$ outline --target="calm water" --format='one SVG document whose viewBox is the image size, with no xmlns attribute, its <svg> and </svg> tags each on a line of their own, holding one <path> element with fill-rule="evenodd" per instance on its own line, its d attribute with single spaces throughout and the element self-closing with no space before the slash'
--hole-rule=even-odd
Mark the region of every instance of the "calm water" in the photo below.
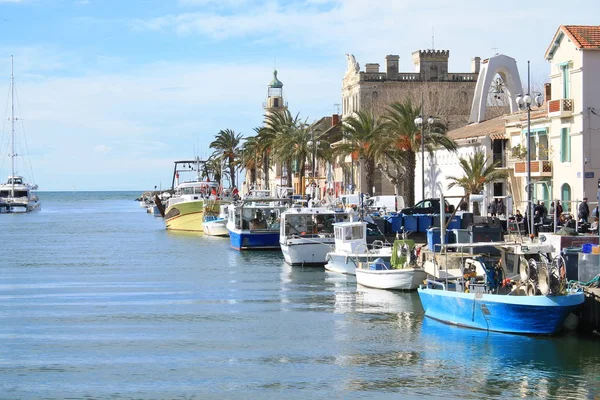
<svg viewBox="0 0 600 400">
<path fill-rule="evenodd" d="M 229 248 L 228 239 L 165 232 L 163 221 L 144 212 L 133 199 L 140 193 L 76 193 L 42 193 L 43 211 L 26 215 L 0 215 L 0 399 L 57 398 L 163 399 L 256 398 L 407 398 L 508 399 L 518 397 L 592 399 L 600 397 L 600 340 L 571 337 L 541 338 L 494 334 L 447 326 L 425 318 L 417 295 L 357 288 L 354 278 L 327 273 L 323 269 L 287 267 L 280 253 L 240 253 Z"/>
</svg>

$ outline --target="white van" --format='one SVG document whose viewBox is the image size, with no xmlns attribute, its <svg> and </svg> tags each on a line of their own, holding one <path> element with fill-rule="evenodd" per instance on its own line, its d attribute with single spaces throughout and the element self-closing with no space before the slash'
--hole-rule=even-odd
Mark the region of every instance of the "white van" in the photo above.
<svg viewBox="0 0 600 400">
<path fill-rule="evenodd" d="M 359 206 L 360 204 L 360 195 L 358 194 L 349 194 L 345 195 L 340 195 L 339 199 L 342 204 L 344 208 L 354 205 Z M 366 203 L 368 200 L 366 196 L 365 197 L 364 195 L 363 199 Z"/>
<path fill-rule="evenodd" d="M 387 213 L 393 212 L 398 212 L 404 208 L 405 206 L 404 200 L 402 196 L 388 195 L 383 195 L 379 196 L 374 196 L 369 198 L 366 202 L 366 206 L 373 211 L 382 211 L 383 208 Z"/>
</svg>

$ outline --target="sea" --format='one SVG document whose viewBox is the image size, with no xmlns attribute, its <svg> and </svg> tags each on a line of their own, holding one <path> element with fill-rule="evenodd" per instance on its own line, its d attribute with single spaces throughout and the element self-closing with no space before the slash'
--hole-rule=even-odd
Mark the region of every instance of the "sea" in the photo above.
<svg viewBox="0 0 600 400">
<path fill-rule="evenodd" d="M 358 286 L 354 277 L 327 272 L 323 269 L 287 266 L 280 252 L 240 252 L 230 248 L 229 239 L 166 231 L 163 220 L 148 213 L 135 200 L 141 192 L 40 192 L 42 210 L 31 214 L 0 214 L 0 399 L 399 399 L 600 399 L 600 338 L 566 334 L 553 337 L 533 337 L 486 332 L 451 326 L 426 318 L 417 294 L 370 289 Z"/>
</svg>

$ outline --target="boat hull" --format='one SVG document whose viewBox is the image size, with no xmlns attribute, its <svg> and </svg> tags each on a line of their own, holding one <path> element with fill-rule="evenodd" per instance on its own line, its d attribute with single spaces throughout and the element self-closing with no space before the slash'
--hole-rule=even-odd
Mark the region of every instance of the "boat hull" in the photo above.
<svg viewBox="0 0 600 400">
<path fill-rule="evenodd" d="M 358 268 L 355 270 L 357 283 L 363 286 L 380 289 L 401 290 L 416 290 L 426 277 L 426 273 L 423 269 L 419 268 L 389 269 L 390 270 L 374 270 Z"/>
<path fill-rule="evenodd" d="M 223 219 L 219 219 L 211 221 L 204 221 L 203 226 L 204 234 L 211 236 L 228 236 L 229 232 L 226 226 L 227 220 Z"/>
<path fill-rule="evenodd" d="M 508 333 L 525 334 L 552 334 L 558 331 L 569 314 L 584 302 L 584 293 L 571 293 L 560 296 L 517 296 L 471 293 L 465 293 L 428 288 L 419 288 L 418 293 L 427 317 L 433 318 L 448 323 L 478 329 Z"/>
<path fill-rule="evenodd" d="M 335 243 L 333 238 L 316 238 L 304 239 L 290 239 L 285 242 L 280 243 L 281 248 L 285 261 L 291 265 L 325 265 L 327 261 L 327 253 L 331 250 L 331 246 Z"/>
<path fill-rule="evenodd" d="M 237 250 L 276 250 L 280 249 L 279 240 L 279 230 L 273 231 L 261 231 L 239 230 L 237 229 L 233 230 L 229 229 L 230 242 L 232 247 Z"/>
<path fill-rule="evenodd" d="M 329 253 L 327 257 L 328 262 L 325 264 L 325 268 L 330 271 L 350 275 L 355 275 L 355 270 L 358 265 L 367 263 L 374 260 L 374 258 L 380 258 L 389 263 L 391 259 L 391 251 L 384 252 L 383 249 L 378 252 L 373 249 L 370 253 L 352 254 L 344 252 L 338 252 L 334 251 Z"/>
<path fill-rule="evenodd" d="M 165 224 L 167 230 L 202 232 L 203 230 L 203 209 L 204 201 L 189 201 L 187 202 L 181 202 L 169 207 L 165 211 Z"/>
</svg>

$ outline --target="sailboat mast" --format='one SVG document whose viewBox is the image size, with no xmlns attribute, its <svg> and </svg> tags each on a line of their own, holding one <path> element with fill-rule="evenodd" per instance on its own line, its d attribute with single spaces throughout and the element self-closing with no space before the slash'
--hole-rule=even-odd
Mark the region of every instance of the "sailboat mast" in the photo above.
<svg viewBox="0 0 600 400">
<path fill-rule="evenodd" d="M 14 113 L 14 60 L 11 54 L 11 185 L 11 196 L 14 197 L 14 192 L 15 178 L 14 180 L 15 172 L 15 133 L 14 120 L 15 122 Z"/>
</svg>

